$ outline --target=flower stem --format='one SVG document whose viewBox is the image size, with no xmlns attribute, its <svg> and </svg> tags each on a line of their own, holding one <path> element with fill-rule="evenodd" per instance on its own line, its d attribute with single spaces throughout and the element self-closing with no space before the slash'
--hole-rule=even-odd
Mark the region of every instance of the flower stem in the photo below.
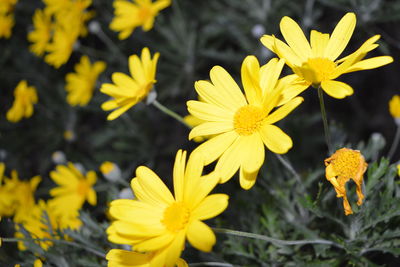
<svg viewBox="0 0 400 267">
<path fill-rule="evenodd" d="M 331 141 L 330 133 L 328 123 L 327 118 L 324 101 L 323 96 L 323 91 L 319 85 L 318 89 L 318 94 L 321 112 L 323 122 L 324 126 L 325 140 L 328 147 L 329 154 L 330 156 L 333 152 Z"/>
<path fill-rule="evenodd" d="M 398 146 L 400 139 L 400 125 L 397 126 L 397 127 L 395 136 L 392 144 L 387 157 L 388 157 L 389 161 L 391 159 L 395 152 Z"/>
<path fill-rule="evenodd" d="M 160 103 L 156 100 L 155 99 L 152 103 L 154 106 L 167 115 L 175 119 L 190 129 L 193 128 L 185 122 L 183 118 L 183 117 L 171 110 L 166 107 Z"/>
<path fill-rule="evenodd" d="M 315 244 L 320 244 L 331 245 L 343 249 L 343 246 L 339 244 L 332 241 L 320 239 L 308 240 L 282 240 L 273 238 L 263 235 L 256 234 L 252 233 L 233 230 L 221 228 L 211 228 L 217 233 L 221 233 L 229 235 L 237 236 L 255 239 L 261 240 L 273 243 L 277 245 L 294 245 Z"/>
</svg>

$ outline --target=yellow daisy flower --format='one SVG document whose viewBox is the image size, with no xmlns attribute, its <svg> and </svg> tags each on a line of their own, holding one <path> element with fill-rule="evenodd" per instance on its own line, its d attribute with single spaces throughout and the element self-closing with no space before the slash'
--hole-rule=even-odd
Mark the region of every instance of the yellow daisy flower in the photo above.
<svg viewBox="0 0 400 267">
<path fill-rule="evenodd" d="M 15 23 L 14 18 L 14 14 L 12 13 L 8 14 L 4 14 L 0 13 L 0 38 L 4 38 L 8 39 L 10 38 L 12 33 L 12 29 Z"/>
<path fill-rule="evenodd" d="M 73 47 L 79 35 L 79 28 L 74 27 L 57 25 L 55 28 L 54 34 L 51 42 L 47 45 L 46 50 L 48 53 L 45 57 L 45 62 L 57 68 L 66 63 L 70 57 L 73 50 Z"/>
<path fill-rule="evenodd" d="M 115 16 L 110 24 L 110 28 L 115 31 L 119 32 L 119 39 L 122 40 L 128 38 L 132 33 L 136 27 L 142 26 L 143 31 L 149 31 L 153 26 L 155 18 L 161 10 L 171 5 L 171 0 L 157 0 L 154 2 L 151 0 L 135 0 L 133 2 L 126 0 L 116 0 L 112 3 L 115 9 Z"/>
<path fill-rule="evenodd" d="M 107 116 L 107 120 L 113 120 L 117 118 L 131 107 L 144 99 L 153 87 L 156 82 L 155 78 L 157 62 L 159 57 L 159 53 L 155 53 L 152 59 L 148 48 L 146 47 L 142 49 L 141 58 L 136 55 L 131 55 L 129 58 L 129 68 L 131 77 L 123 73 L 118 72 L 112 74 L 112 81 L 116 84 L 103 84 L 100 90 L 103 93 L 112 97 L 113 99 L 107 101 L 102 104 L 101 108 L 106 111 L 111 110 L 115 110 Z"/>
<path fill-rule="evenodd" d="M 390 113 L 395 120 L 400 122 L 400 96 L 398 95 L 394 95 L 389 102 L 389 109 Z"/>
<path fill-rule="evenodd" d="M 8 111 L 6 115 L 7 120 L 14 123 L 20 121 L 23 117 L 28 118 L 32 116 L 33 112 L 33 104 L 37 104 L 38 98 L 35 87 L 28 85 L 26 80 L 21 80 L 18 84 L 14 91 L 14 96 L 15 98 L 12 107 Z"/>
<path fill-rule="evenodd" d="M 195 89 L 203 101 L 187 101 L 188 110 L 191 114 L 206 122 L 194 127 L 189 134 L 189 140 L 199 136 L 216 135 L 197 147 L 193 153 L 200 153 L 204 155 L 206 165 L 218 159 L 216 169 L 221 175 L 221 183 L 227 182 L 240 168 L 240 183 L 243 189 L 249 189 L 254 185 L 258 172 L 265 160 L 264 144 L 271 152 L 282 154 L 287 152 L 292 146 L 292 139 L 279 128 L 273 124 L 285 117 L 304 100 L 300 97 L 292 99 L 283 99 L 281 94 L 282 90 L 294 86 L 285 78 L 278 80 L 279 76 L 284 65 L 284 60 L 273 59 L 260 68 L 258 61 L 254 56 L 247 56 L 243 62 L 241 74 L 245 95 L 227 71 L 219 66 L 213 67 L 210 72 L 211 81 L 199 81 L 195 82 Z M 282 104 L 282 106 L 273 112 L 272 110 Z"/>
<path fill-rule="evenodd" d="M 331 35 L 312 30 L 310 36 L 310 44 L 307 40 L 303 32 L 297 23 L 289 17 L 283 17 L 280 23 L 281 32 L 287 43 L 282 42 L 271 35 L 265 35 L 261 38 L 261 42 L 270 50 L 277 54 L 280 58 L 284 58 L 287 64 L 293 71 L 298 78 L 298 82 L 316 87 L 320 86 L 330 96 L 340 99 L 353 94 L 353 90 L 348 84 L 334 80 L 340 76 L 340 75 L 351 72 L 376 68 L 391 63 L 394 59 L 389 56 L 382 56 L 364 59 L 368 52 L 379 46 L 375 43 L 381 36 L 376 35 L 367 40 L 360 48 L 353 53 L 340 59 L 337 59 L 346 47 L 353 33 L 356 23 L 356 17 L 354 13 L 347 13 L 340 21 L 335 28 Z M 297 95 L 303 91 L 308 87 L 304 87 L 302 90 L 284 92 L 291 95 Z"/>
<path fill-rule="evenodd" d="M 335 189 L 338 198 L 343 197 L 343 204 L 346 216 L 353 213 L 353 212 L 347 198 L 345 185 L 351 178 L 356 184 L 356 191 L 358 198 L 357 205 L 360 206 L 363 202 L 364 196 L 362 192 L 363 175 L 367 169 L 368 165 L 360 151 L 346 148 L 341 148 L 334 153 L 331 157 L 325 159 L 326 173 L 326 179 L 331 182 Z"/>
<path fill-rule="evenodd" d="M 32 52 L 38 56 L 42 56 L 45 52 L 47 46 L 50 41 L 51 37 L 51 33 L 53 25 L 50 16 L 45 12 L 43 10 L 37 9 L 34 14 L 33 18 L 34 30 L 28 33 L 28 40 L 32 43 L 29 48 Z"/>
<path fill-rule="evenodd" d="M 132 251 L 128 251 L 119 249 L 112 249 L 107 253 L 106 258 L 108 261 L 108 267 L 151 267 L 150 263 L 151 263 L 153 259 L 159 251 L 154 253 L 140 253 Z M 184 260 L 180 258 L 175 264 L 176 267 L 188 267 L 188 264 Z"/>
<path fill-rule="evenodd" d="M 68 94 L 67 97 L 67 102 L 72 106 L 78 106 L 76 105 L 84 106 L 88 104 L 92 97 L 94 89 L 98 76 L 105 70 L 106 66 L 105 62 L 101 61 L 98 61 L 92 64 L 89 59 L 88 56 L 84 55 L 79 63 L 75 65 L 75 69 L 76 73 L 68 73 L 66 76 L 66 84 L 65 88 Z"/>
<path fill-rule="evenodd" d="M 186 152 L 179 150 L 176 156 L 173 172 L 174 189 L 175 195 L 174 197 L 159 177 L 147 167 L 141 166 L 136 169 L 136 177 L 130 182 L 137 200 L 120 199 L 110 202 L 110 214 L 115 220 L 107 230 L 108 237 L 111 242 L 122 244 L 132 245 L 133 250 L 139 252 L 155 252 L 150 262 L 151 266 L 161 266 L 170 267 L 175 265 L 183 250 L 186 238 L 195 248 L 209 253 L 216 241 L 215 233 L 201 220 L 213 218 L 225 210 L 228 204 L 228 196 L 224 194 L 216 194 L 208 195 L 219 181 L 219 175 L 215 172 L 202 177 L 203 166 L 201 158 L 193 154 L 191 155 L 186 166 Z"/>
<path fill-rule="evenodd" d="M 96 183 L 97 179 L 96 173 L 92 171 L 87 172 L 86 178 L 70 161 L 67 166 L 61 165 L 56 166 L 56 171 L 49 172 L 51 179 L 59 186 L 50 190 L 50 195 L 54 198 L 49 201 L 49 206 L 56 208 L 55 213 L 58 215 L 66 215 L 71 217 L 75 216 L 77 211 L 81 209 L 86 199 L 90 205 L 96 205 L 97 202 L 96 191 L 91 187 Z"/>
</svg>

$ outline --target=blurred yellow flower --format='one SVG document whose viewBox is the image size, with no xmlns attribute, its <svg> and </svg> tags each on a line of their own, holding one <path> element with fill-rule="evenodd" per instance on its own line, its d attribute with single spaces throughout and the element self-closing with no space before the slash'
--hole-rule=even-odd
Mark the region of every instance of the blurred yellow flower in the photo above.
<svg viewBox="0 0 400 267">
<path fill-rule="evenodd" d="M 107 253 L 106 258 L 108 261 L 108 267 L 151 267 L 150 263 L 151 263 L 153 258 L 158 256 L 155 256 L 160 253 L 160 251 L 153 253 L 139 253 L 134 251 L 130 251 L 118 249 L 112 249 Z M 179 258 L 175 265 L 177 267 L 188 267 L 188 265 L 183 259 Z"/>
<path fill-rule="evenodd" d="M 109 120 L 113 120 L 117 118 L 131 107 L 144 99 L 153 87 L 156 82 L 155 78 L 157 62 L 159 57 L 159 53 L 155 53 L 152 59 L 148 48 L 146 47 L 142 49 L 141 58 L 136 55 L 131 55 L 129 58 L 129 68 L 131 77 L 123 73 L 117 72 L 112 74 L 112 81 L 116 84 L 111 84 L 107 83 L 102 85 L 100 91 L 112 97 L 113 99 L 107 101 L 102 104 L 101 108 L 106 111 L 111 110 L 115 110 L 109 114 L 107 118 Z"/>
<path fill-rule="evenodd" d="M 360 48 L 353 53 L 338 60 L 337 59 L 346 47 L 353 33 L 356 23 L 356 17 L 354 13 L 347 13 L 340 21 L 335 28 L 331 35 L 312 30 L 309 43 L 302 30 L 296 22 L 287 16 L 283 17 L 280 23 L 281 32 L 287 44 L 277 39 L 272 35 L 265 35 L 261 38 L 261 42 L 270 50 L 277 54 L 280 58 L 284 58 L 287 64 L 293 71 L 297 77 L 297 82 L 316 87 L 320 86 L 324 91 L 332 97 L 340 99 L 353 94 L 353 90 L 348 84 L 334 80 L 340 76 L 340 75 L 351 72 L 376 68 L 391 63 L 394 59 L 389 56 L 383 56 L 375 57 L 363 60 L 367 53 L 379 46 L 375 43 L 381 36 L 376 35 L 367 40 Z M 302 90 L 289 93 L 298 94 L 305 90 L 306 86 Z"/>
<path fill-rule="evenodd" d="M 397 165 L 398 174 L 400 177 L 400 164 Z"/>
<path fill-rule="evenodd" d="M 67 102 L 72 106 L 78 106 L 76 105 L 84 106 L 88 104 L 92 97 L 98 76 L 105 70 L 106 66 L 105 62 L 101 61 L 96 61 L 92 65 L 87 55 L 83 55 L 79 63 L 75 65 L 75 73 L 68 73 L 66 76 L 66 84 L 65 88 L 68 94 L 67 97 Z"/>
<path fill-rule="evenodd" d="M 96 183 L 97 179 L 96 173 L 92 171 L 87 172 L 86 178 L 70 161 L 67 166 L 61 165 L 56 166 L 56 170 L 50 172 L 51 179 L 59 186 L 50 190 L 50 194 L 53 198 L 49 202 L 50 207 L 54 208 L 57 215 L 70 217 L 74 217 L 82 207 L 86 199 L 90 205 L 97 205 L 97 200 L 96 191 L 91 187 Z"/>
<path fill-rule="evenodd" d="M 37 103 L 38 98 L 35 87 L 28 85 L 26 80 L 21 80 L 18 84 L 14 91 L 14 96 L 15 98 L 12 107 L 8 111 L 6 115 L 7 120 L 14 123 L 20 121 L 23 117 L 28 118 L 32 116 L 33 112 L 33 104 Z"/>
<path fill-rule="evenodd" d="M 70 57 L 73 50 L 73 47 L 77 39 L 79 34 L 78 29 L 71 27 L 57 26 L 55 28 L 54 34 L 51 42 L 47 45 L 46 50 L 48 53 L 45 57 L 45 62 L 57 68 L 66 63 Z"/>
<path fill-rule="evenodd" d="M 110 28 L 115 31 L 119 32 L 119 39 L 122 40 L 127 38 L 131 35 L 135 28 L 141 26 L 144 31 L 149 31 L 153 26 L 155 18 L 161 10 L 171 5 L 171 0 L 157 0 L 153 2 L 152 0 L 135 0 L 133 2 L 126 0 L 114 0 L 113 5 L 115 9 L 115 16 L 110 24 Z"/>
<path fill-rule="evenodd" d="M 394 95 L 389 102 L 389 109 L 390 113 L 395 120 L 400 120 L 400 96 L 398 95 Z"/>
<path fill-rule="evenodd" d="M 186 238 L 195 248 L 209 253 L 216 241 L 215 233 L 201 220 L 213 218 L 225 210 L 228 204 L 228 196 L 224 194 L 209 194 L 219 181 L 219 175 L 214 172 L 206 176 L 201 176 L 203 169 L 202 159 L 192 153 L 186 166 L 186 152 L 179 150 L 176 156 L 173 172 L 173 180 L 175 196 L 173 196 L 167 187 L 157 175 L 147 167 L 141 166 L 136 169 L 136 177 L 130 182 L 137 200 L 120 199 L 110 202 L 110 214 L 115 220 L 107 230 L 109 240 L 114 243 L 131 245 L 134 251 L 141 252 L 155 252 L 150 262 L 151 266 L 162 266 L 169 267 L 174 266 L 179 258 L 184 247 Z"/>
<path fill-rule="evenodd" d="M 357 205 L 360 206 L 363 202 L 364 196 L 362 192 L 363 175 L 367 169 L 368 165 L 360 151 L 346 148 L 341 148 L 334 153 L 331 157 L 325 159 L 326 173 L 326 179 L 331 182 L 335 189 L 338 198 L 342 197 L 345 214 L 346 215 L 352 214 L 353 212 L 347 198 L 345 185 L 351 178 L 356 184 L 356 191 L 358 198 Z"/>
<path fill-rule="evenodd" d="M 13 7 L 17 4 L 18 0 L 1 0 L 0 3 L 0 13 L 6 13 L 10 12 L 15 8 Z"/>
<path fill-rule="evenodd" d="M 193 153 L 203 153 L 206 165 L 218 159 L 216 169 L 221 175 L 221 183 L 227 182 L 240 168 L 240 183 L 242 188 L 249 189 L 254 185 L 259 170 L 264 162 L 265 153 L 264 144 L 271 152 L 282 154 L 287 152 L 293 146 L 291 138 L 279 128 L 273 124 L 285 117 L 304 100 L 300 97 L 292 99 L 283 99 L 281 94 L 282 90 L 294 86 L 285 79 L 278 79 L 284 64 L 284 60 L 273 59 L 260 68 L 258 61 L 254 56 L 249 56 L 243 61 L 241 74 L 245 95 L 234 80 L 225 69 L 219 66 L 213 67 L 210 72 L 211 82 L 202 80 L 195 83 L 195 88 L 202 101 L 187 101 L 188 110 L 191 114 L 205 122 L 193 128 L 189 135 L 189 140 L 201 136 L 215 135 L 197 147 Z M 274 111 L 272 110 L 281 105 L 283 105 Z"/>
<path fill-rule="evenodd" d="M 42 56 L 45 52 L 47 46 L 50 41 L 51 37 L 51 33 L 53 26 L 51 18 L 47 13 L 37 8 L 34 14 L 33 19 L 34 30 L 28 33 L 28 40 L 32 43 L 29 48 L 32 52 L 38 56 Z"/>
<path fill-rule="evenodd" d="M 34 262 L 34 263 L 33 267 L 42 267 L 43 265 L 42 261 L 40 259 L 36 259 Z"/>
<path fill-rule="evenodd" d="M 7 39 L 11 37 L 12 31 L 11 31 L 15 23 L 14 18 L 14 14 L 12 13 L 8 14 L 4 14 L 0 13 L 0 38 L 4 38 L 3 37 Z"/>
</svg>

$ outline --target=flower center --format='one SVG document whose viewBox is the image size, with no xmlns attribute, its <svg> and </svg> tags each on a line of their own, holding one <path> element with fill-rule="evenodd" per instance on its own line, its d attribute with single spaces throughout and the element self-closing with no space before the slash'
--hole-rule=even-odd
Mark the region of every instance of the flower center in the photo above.
<svg viewBox="0 0 400 267">
<path fill-rule="evenodd" d="M 333 61 L 327 58 L 324 58 L 318 57 L 316 58 L 310 58 L 307 62 L 303 63 L 302 68 L 301 66 L 301 71 L 305 80 L 309 82 L 314 86 L 317 87 L 322 81 L 329 80 L 331 75 L 335 69 L 336 65 Z"/>
<path fill-rule="evenodd" d="M 151 17 L 152 12 L 151 8 L 143 6 L 139 9 L 138 13 L 138 17 L 140 20 L 141 21 L 147 20 L 150 16 Z"/>
<path fill-rule="evenodd" d="M 237 110 L 234 116 L 234 128 L 235 130 L 239 135 L 246 136 L 250 135 L 257 131 L 258 131 L 262 124 L 263 120 L 265 116 L 263 114 L 262 109 L 254 106 L 249 105 L 245 106 L 244 106 Z"/>
<path fill-rule="evenodd" d="M 85 196 L 88 194 L 90 187 L 88 183 L 84 180 L 83 180 L 78 183 L 77 191 L 79 195 L 84 197 Z"/>
<path fill-rule="evenodd" d="M 190 215 L 188 208 L 182 203 L 178 202 L 175 202 L 167 208 L 165 209 L 163 218 L 161 221 L 166 227 L 169 231 L 176 232 L 184 228 L 186 225 L 189 219 L 189 215 Z"/>
<path fill-rule="evenodd" d="M 341 149 L 336 152 L 336 156 L 331 162 L 335 171 L 338 175 L 339 176 L 350 178 L 355 178 L 360 168 L 361 156 L 361 154 L 357 151 L 349 149 Z"/>
</svg>

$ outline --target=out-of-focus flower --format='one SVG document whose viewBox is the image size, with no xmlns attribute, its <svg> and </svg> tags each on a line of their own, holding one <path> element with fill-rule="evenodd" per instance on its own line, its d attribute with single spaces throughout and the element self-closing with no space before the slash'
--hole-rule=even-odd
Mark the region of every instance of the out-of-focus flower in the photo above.
<svg viewBox="0 0 400 267">
<path fill-rule="evenodd" d="M 51 157 L 53 162 L 53 163 L 58 165 L 67 163 L 67 161 L 65 153 L 61 151 L 57 151 L 53 152 Z"/>
<path fill-rule="evenodd" d="M 353 212 L 347 198 L 345 184 L 351 179 L 355 182 L 356 186 L 356 191 L 358 198 L 357 205 L 360 206 L 363 202 L 364 196 L 362 192 L 363 175 L 367 169 L 368 165 L 360 151 L 346 148 L 341 148 L 334 153 L 331 157 L 325 159 L 326 173 L 326 179 L 331 182 L 335 189 L 338 198 L 342 197 L 345 214 L 346 215 L 352 214 Z"/>
<path fill-rule="evenodd" d="M 75 140 L 76 138 L 75 132 L 73 130 L 69 129 L 68 129 L 64 131 L 63 136 L 66 141 L 71 142 Z"/>
<path fill-rule="evenodd" d="M 121 178 L 121 171 L 117 164 L 114 163 L 109 161 L 106 161 L 102 163 L 100 167 L 100 170 L 103 175 L 107 180 L 115 182 Z"/>
<path fill-rule="evenodd" d="M 72 53 L 73 47 L 78 37 L 79 32 L 75 29 L 71 27 L 62 27 L 58 26 L 56 28 L 51 42 L 47 45 L 46 50 L 49 53 L 45 57 L 45 61 L 50 65 L 55 66 L 53 67 L 58 68 L 67 62 L 70 57 L 71 53 Z"/>
<path fill-rule="evenodd" d="M 265 154 L 264 145 L 273 152 L 281 154 L 286 153 L 293 145 L 291 138 L 279 128 L 273 124 L 285 117 L 304 100 L 300 97 L 283 100 L 281 93 L 284 89 L 294 86 L 285 79 L 278 79 L 284 64 L 283 60 L 272 59 L 265 65 L 260 68 L 258 61 L 254 56 L 247 56 L 243 62 L 241 73 L 245 95 L 227 71 L 219 66 L 213 67 L 210 72 L 211 82 L 203 80 L 195 82 L 195 88 L 202 101 L 187 101 L 188 110 L 191 114 L 205 122 L 193 128 L 189 135 L 189 139 L 204 136 L 215 135 L 208 140 L 198 146 L 193 153 L 203 153 L 206 165 L 218 159 L 216 170 L 221 174 L 221 183 L 227 182 L 239 169 L 241 187 L 247 190 L 255 184 L 258 172 L 264 162 Z M 278 106 L 282 106 L 275 110 Z"/>
<path fill-rule="evenodd" d="M 150 263 L 151 263 L 153 258 L 156 257 L 156 254 L 161 252 L 149 253 L 139 253 L 134 251 L 130 251 L 118 249 L 112 249 L 107 253 L 106 258 L 108 261 L 108 267 L 151 267 Z M 188 265 L 183 259 L 179 258 L 175 264 L 176 267 L 188 267 Z M 155 264 L 151 266 L 156 266 Z"/>
<path fill-rule="evenodd" d="M 96 193 L 92 186 L 96 183 L 97 179 L 96 173 L 92 171 L 87 172 L 86 178 L 70 161 L 67 166 L 61 165 L 56 166 L 56 170 L 49 173 L 51 178 L 59 186 L 50 190 L 50 195 L 54 198 L 49 201 L 49 205 L 57 210 L 53 211 L 58 215 L 64 215 L 72 217 L 81 209 L 86 199 L 90 205 L 96 205 L 97 201 Z"/>
<path fill-rule="evenodd" d="M 117 118 L 131 107 L 144 99 L 148 94 L 156 82 L 155 78 L 157 62 L 159 57 L 159 53 L 155 53 L 152 59 L 149 50 L 146 46 L 142 51 L 140 59 L 136 54 L 129 57 L 129 68 L 131 77 L 123 73 L 117 72 L 112 74 L 112 80 L 114 84 L 107 83 L 102 85 L 100 91 L 112 97 L 113 99 L 107 101 L 102 104 L 101 108 L 106 111 L 111 110 L 115 110 L 109 114 L 107 118 L 109 120 L 113 120 Z"/>
<path fill-rule="evenodd" d="M 283 17 L 280 23 L 281 32 L 287 44 L 274 37 L 273 35 L 265 35 L 261 38 L 261 42 L 269 49 L 285 60 L 286 64 L 292 69 L 299 83 L 303 83 L 307 86 L 300 90 L 290 91 L 284 93 L 297 95 L 306 89 L 310 85 L 316 87 L 320 86 L 326 93 L 332 97 L 340 99 L 353 94 L 353 90 L 348 84 L 334 80 L 343 74 L 356 71 L 372 69 L 391 63 L 394 59 L 389 56 L 383 56 L 375 57 L 363 60 L 367 53 L 379 46 L 375 43 L 381 36 L 376 35 L 367 40 L 358 50 L 351 54 L 338 60 L 337 59 L 346 47 L 353 33 L 356 23 L 356 17 L 354 13 L 347 13 L 340 21 L 335 28 L 331 35 L 312 30 L 309 43 L 302 30 L 296 22 L 289 17 Z"/>
<path fill-rule="evenodd" d="M 31 86 L 28 86 L 27 81 L 23 80 L 18 83 L 18 84 L 14 91 L 14 101 L 12 107 L 8 111 L 6 115 L 7 120 L 14 123 L 20 121 L 23 117 L 28 118 L 32 116 L 33 112 L 33 104 L 37 103 L 38 98 L 35 87 Z"/>
<path fill-rule="evenodd" d="M 400 96 L 398 95 L 394 95 L 389 102 L 389 109 L 390 113 L 394 119 L 397 125 L 400 125 Z"/>
<path fill-rule="evenodd" d="M 13 13 L 9 14 L 4 14 L 0 13 L 0 38 L 4 38 L 8 39 L 10 38 L 12 33 L 12 29 L 15 23 L 14 19 L 14 15 Z"/>
<path fill-rule="evenodd" d="M 42 261 L 40 259 L 36 259 L 34 262 L 34 263 L 33 267 L 42 267 L 43 265 Z"/>
<path fill-rule="evenodd" d="M 43 56 L 46 50 L 48 43 L 50 42 L 53 25 L 50 15 L 43 11 L 44 10 L 37 9 L 34 14 L 33 19 L 34 30 L 28 33 L 28 40 L 32 43 L 29 48 L 32 52 L 38 56 Z"/>
<path fill-rule="evenodd" d="M 119 32 L 119 39 L 123 40 L 129 37 L 135 29 L 137 27 L 141 26 L 144 31 L 149 31 L 153 26 L 155 18 L 161 10 L 167 7 L 171 4 L 171 0 L 157 0 L 153 2 L 152 0 L 134 0 L 134 2 L 129 1 L 125 0 L 116 0 L 112 3 L 115 9 L 115 16 L 110 24 L 110 28 L 115 31 Z"/>
<path fill-rule="evenodd" d="M 0 13 L 7 13 L 12 11 L 13 10 L 15 5 L 17 4 L 18 0 L 1 0 L 0 3 Z"/>
<path fill-rule="evenodd" d="M 105 70 L 106 66 L 105 62 L 101 61 L 96 61 L 92 65 L 87 55 L 83 55 L 79 63 L 75 65 L 75 73 L 68 73 L 66 76 L 66 84 L 65 88 L 68 94 L 67 97 L 67 102 L 72 106 L 78 106 L 76 105 L 84 106 L 88 104 L 92 97 L 98 76 Z"/>
<path fill-rule="evenodd" d="M 203 166 L 203 160 L 196 155 L 191 155 L 186 166 L 186 153 L 179 150 L 176 156 L 173 173 L 174 187 L 174 197 L 159 177 L 147 167 L 141 166 L 136 169 L 136 177 L 130 182 L 137 200 L 118 199 L 110 203 L 110 214 L 115 220 L 107 230 L 109 240 L 114 243 L 132 245 L 133 250 L 139 252 L 155 252 L 150 262 L 151 266 L 160 266 L 171 267 L 175 265 L 184 247 L 186 237 L 195 248 L 209 253 L 216 241 L 215 233 L 201 220 L 209 219 L 216 216 L 225 210 L 228 204 L 228 196 L 224 194 L 209 194 L 219 181 L 219 175 L 214 172 L 206 176 L 202 176 Z"/>
</svg>

